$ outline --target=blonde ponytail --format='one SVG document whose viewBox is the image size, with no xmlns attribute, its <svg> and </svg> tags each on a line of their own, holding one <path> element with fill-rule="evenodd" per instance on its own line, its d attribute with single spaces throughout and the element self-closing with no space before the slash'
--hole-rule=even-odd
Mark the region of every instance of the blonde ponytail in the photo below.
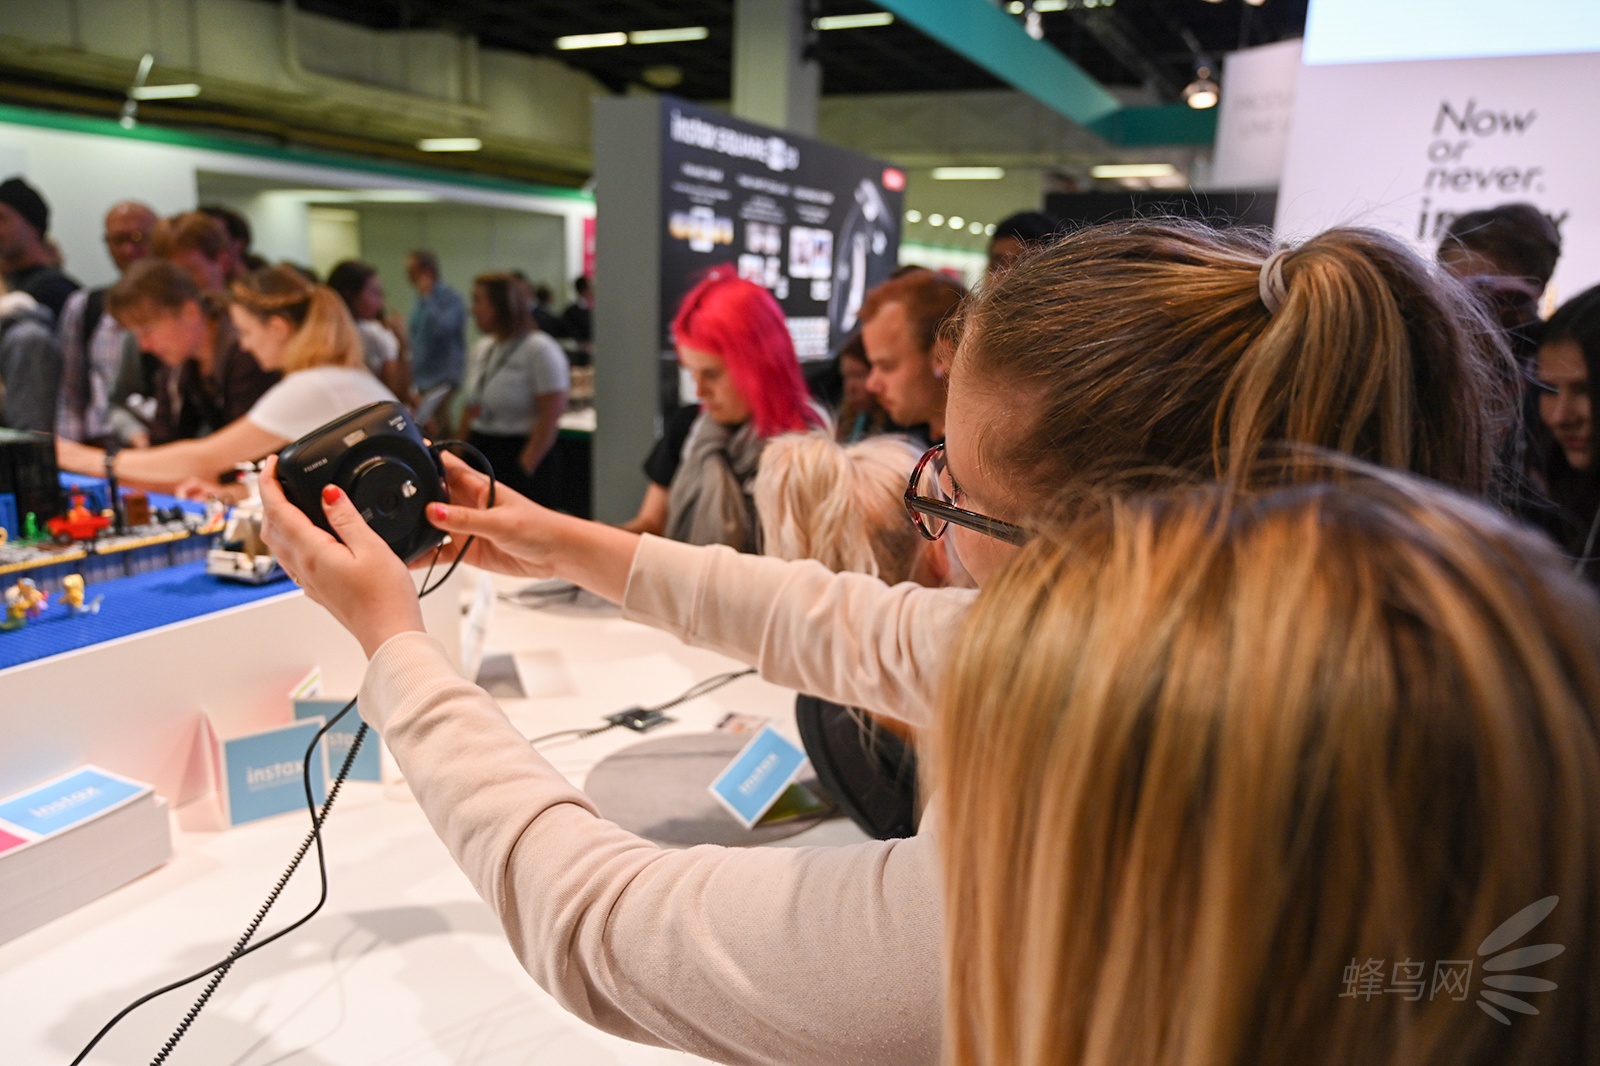
<svg viewBox="0 0 1600 1066">
<path fill-rule="evenodd" d="M 907 479 L 919 455 L 915 447 L 900 437 L 874 437 L 844 448 L 823 433 L 789 434 L 770 440 L 763 452 L 752 492 L 761 525 L 764 553 L 786 559 L 815 559 L 833 570 L 871 574 L 891 584 L 908 579 L 920 545 L 919 537 L 905 515 L 901 501 Z"/>
<path fill-rule="evenodd" d="M 1172 219 L 1144 220 L 1087 227 L 1030 255 L 977 293 L 960 320 L 952 377 L 1016 413 L 989 456 L 1023 498 L 1051 498 L 1061 487 L 1097 483 L 1136 470 L 1189 472 L 1241 481 L 1261 470 L 1260 460 L 1284 443 L 1324 448 L 1425 475 L 1466 491 L 1483 494 L 1496 480 L 1495 449 L 1516 421 L 1514 369 L 1504 342 L 1459 284 L 1437 272 L 1393 237 L 1370 230 L 1335 229 L 1315 237 L 1280 257 L 1281 289 L 1274 278 L 1275 314 L 1263 302 L 1262 272 L 1273 246 L 1265 234 Z"/>
<path fill-rule="evenodd" d="M 287 264 L 260 269 L 233 284 L 230 294 L 234 302 L 263 320 L 276 315 L 285 319 L 296 328 L 284 349 L 283 366 L 285 374 L 320 366 L 364 367 L 363 350 L 359 334 L 344 302 L 332 289 L 309 280 Z"/>
</svg>

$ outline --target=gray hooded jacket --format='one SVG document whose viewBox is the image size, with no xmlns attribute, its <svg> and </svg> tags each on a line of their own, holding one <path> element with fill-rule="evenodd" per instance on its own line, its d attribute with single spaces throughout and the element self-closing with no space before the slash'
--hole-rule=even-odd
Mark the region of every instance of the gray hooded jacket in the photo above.
<svg viewBox="0 0 1600 1066">
<path fill-rule="evenodd" d="M 54 428 L 61 369 L 60 349 L 51 326 L 51 313 L 24 292 L 0 294 L 0 426 L 49 432 Z"/>
</svg>

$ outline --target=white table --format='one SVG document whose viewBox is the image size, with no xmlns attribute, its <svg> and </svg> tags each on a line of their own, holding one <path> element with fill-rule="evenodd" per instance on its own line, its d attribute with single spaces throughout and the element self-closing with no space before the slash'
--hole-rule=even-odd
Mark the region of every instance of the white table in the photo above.
<svg viewBox="0 0 1600 1066">
<path fill-rule="evenodd" d="M 630 1043 L 595 1031 L 560 1009 L 519 967 L 491 916 L 430 829 L 402 783 L 350 783 L 326 827 L 331 898 L 323 912 L 306 926 L 237 965 L 169 1062 L 215 1064 L 553 1064 L 657 1064 L 703 1062 L 687 1054 Z M 0 949 L 0 1063 L 66 1063 L 112 1014 L 138 995 L 223 957 L 266 895 L 308 827 L 303 816 L 284 816 L 219 833 L 179 833 L 174 858 L 167 866 Z M 596 724 L 602 715 L 634 705 L 664 702 L 698 681 L 741 665 L 622 619 L 616 609 L 588 599 L 533 611 L 500 602 L 489 625 L 487 651 L 515 652 L 530 697 L 503 703 L 527 736 Z M 792 694 L 751 676 L 671 711 L 680 720 L 651 734 L 708 730 L 730 709 L 772 717 L 793 736 Z M 89 1063 L 148 1063 L 199 991 L 199 983 L 138 1010 L 101 1043 Z M 638 739 L 614 730 L 590 739 L 552 743 L 546 750 L 554 763 L 577 782 L 603 756 Z M 315 872 L 309 861 L 263 927 L 269 931 L 308 910 L 317 895 Z M 836 818 L 789 840 L 791 844 L 849 843 L 863 838 L 849 822 Z M 463 585 L 468 599 L 479 578 L 472 573 Z M 496 578 L 502 592 L 525 583 Z"/>
</svg>

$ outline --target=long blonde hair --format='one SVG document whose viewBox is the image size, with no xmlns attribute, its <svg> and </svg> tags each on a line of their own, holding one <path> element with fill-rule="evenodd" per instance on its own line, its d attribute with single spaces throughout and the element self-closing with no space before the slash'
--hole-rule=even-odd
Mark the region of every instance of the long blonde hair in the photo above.
<svg viewBox="0 0 1600 1066">
<path fill-rule="evenodd" d="M 284 349 L 283 370 L 285 374 L 320 366 L 359 368 L 365 366 L 361 339 L 350 313 L 343 300 L 329 287 L 311 282 L 292 266 L 281 264 L 257 270 L 233 283 L 229 293 L 234 303 L 263 320 L 276 315 L 285 319 L 295 328 Z"/>
<path fill-rule="evenodd" d="M 1600 1062 L 1600 605 L 1546 543 L 1475 504 L 1412 478 L 1373 471 L 1350 484 L 1285 487 L 1250 500 L 1215 485 L 1164 498 L 1123 496 L 1079 517 L 1058 540 L 1037 540 L 981 596 L 957 641 L 938 713 L 932 781 L 942 790 L 947 986 L 945 1058 L 953 1066 L 1295 1066 Z M 1472 964 L 1465 1002 L 1438 988 L 1438 963 Z M 1565 946 L 1556 958 L 1496 954 L 1541 943 Z M 1541 1013 L 1501 1023 L 1508 993 Z M 1356 976 L 1376 963 L 1378 992 L 1362 998 Z M 1536 981 L 1502 980 L 1520 961 Z"/>
<path fill-rule="evenodd" d="M 825 433 L 789 434 L 772 439 L 763 450 L 752 493 L 761 525 L 763 553 L 786 559 L 816 559 L 832 570 L 868 573 L 892 584 L 908 579 L 922 542 L 906 514 L 902 500 L 907 481 L 921 453 L 903 437 L 879 436 L 843 447 Z"/>
</svg>

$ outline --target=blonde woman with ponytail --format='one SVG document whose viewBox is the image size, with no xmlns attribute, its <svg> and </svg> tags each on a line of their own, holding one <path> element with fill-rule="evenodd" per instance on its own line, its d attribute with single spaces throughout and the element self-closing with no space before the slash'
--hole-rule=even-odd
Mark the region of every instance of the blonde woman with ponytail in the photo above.
<svg viewBox="0 0 1600 1066">
<path fill-rule="evenodd" d="M 206 437 L 116 453 L 114 472 L 124 484 L 171 492 L 186 482 L 211 483 L 237 463 L 255 460 L 276 451 L 314 429 L 368 403 L 394 399 L 393 394 L 365 368 L 360 337 L 342 299 L 329 288 L 313 283 L 289 266 L 281 265 L 259 270 L 233 283 L 228 312 L 239 342 L 266 371 L 282 371 L 283 378 L 259 397 L 246 414 Z M 91 476 L 105 473 L 105 452 L 60 440 L 57 455 L 62 469 Z"/>
<path fill-rule="evenodd" d="M 1478 504 L 1413 478 L 1373 470 L 1350 483 L 1287 487 L 1252 498 L 1215 485 L 1176 496 L 1116 499 L 1033 545 L 981 594 L 951 650 L 950 674 L 938 701 L 931 780 L 942 806 L 946 1066 L 1572 1066 L 1600 1061 L 1600 634 L 1600 604 L 1548 542 Z"/>
<path fill-rule="evenodd" d="M 1027 539 L 1051 528 L 1064 490 L 1175 468 L 1238 482 L 1284 442 L 1335 449 L 1483 494 L 1494 482 L 1494 447 L 1515 411 L 1508 353 L 1463 291 L 1390 237 L 1357 231 L 1328 232 L 1280 255 L 1263 238 L 1174 221 L 1087 228 L 1027 256 L 983 285 L 954 329 L 944 445 L 923 455 L 903 499 L 925 537 L 949 544 L 979 587 L 1001 573 Z M 839 848 L 662 851 L 602 820 L 506 719 L 490 695 L 460 679 L 443 648 L 423 630 L 410 573 L 345 500 L 329 506 L 338 539 L 317 528 L 284 498 L 270 471 L 262 480 L 266 539 L 290 573 L 356 637 L 371 658 L 359 703 L 458 862 L 496 911 L 527 970 L 568 1009 L 612 1032 L 733 1062 L 925 1065 L 938 1061 L 943 1018 L 968 1016 L 944 1008 L 940 913 L 962 923 L 972 916 L 964 901 L 941 908 L 937 845 L 974 832 L 939 820 L 968 797 L 933 793 L 916 837 Z M 767 680 L 841 705 L 866 708 L 936 734 L 934 712 L 973 590 L 885 584 L 863 574 L 664 540 L 551 512 L 508 490 L 488 506 L 486 481 L 447 456 L 451 503 L 428 507 L 429 521 L 471 544 L 467 561 L 509 575 L 564 578 L 622 605 L 625 616 L 757 666 Z M 1095 840 L 1085 839 L 1071 862 L 1032 881 L 994 863 L 982 875 L 1043 893 L 1096 885 L 1107 875 Z M 1283 633 L 1326 627 L 1312 600 L 1282 593 Z M 1112 1003 L 1157 1027 L 1186 1001 Z M 1169 957 L 1122 955 L 1117 962 L 1188 973 L 1182 950 Z M 1185 995 L 1224 996 L 1227 974 L 1182 985 Z M 1204 1064 L 1249 1060 L 1175 1054 L 1145 1062 Z M 1041 1013 L 1080 1010 L 1074 999 L 1032 998 Z M 1013 668 L 1000 656 L 987 660 L 993 682 L 1010 685 Z M 1157 685 L 1161 676 L 1119 671 L 1107 683 Z M 1000 948 L 975 960 L 1000 975 L 1011 962 Z M 1000 595 L 994 608 L 1031 609 L 1019 595 Z M 1043 1062 L 1050 1048 L 1028 1043 L 1026 1063 Z M 1113 815 L 1137 813 L 1107 805 L 1108 832 L 1125 828 Z M 1251 960 L 1263 951 L 1259 938 L 1236 945 Z M 672 959 L 671 989 L 661 984 L 660 959 Z M 1141 586 L 1114 589 L 1128 607 Z M 1238 659 L 1267 654 L 1241 641 Z M 1271 575 L 1289 590 L 1297 571 Z M 1011 1063 L 1004 1052 L 968 1061 Z"/>
</svg>

